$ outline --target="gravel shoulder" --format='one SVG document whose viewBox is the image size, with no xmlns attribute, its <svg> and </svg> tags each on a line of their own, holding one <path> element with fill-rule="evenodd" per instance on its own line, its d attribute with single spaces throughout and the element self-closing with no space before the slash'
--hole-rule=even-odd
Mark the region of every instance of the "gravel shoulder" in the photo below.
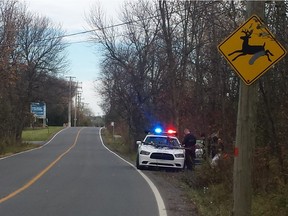
<svg viewBox="0 0 288 216">
<path fill-rule="evenodd" d="M 199 216 L 197 209 L 195 205 L 192 200 L 190 200 L 184 187 L 181 183 L 181 176 L 185 175 L 185 172 L 189 171 L 180 172 L 170 171 L 160 169 L 158 170 L 146 170 L 142 171 L 153 181 L 160 193 L 164 201 L 166 208 L 168 216 Z"/>
</svg>

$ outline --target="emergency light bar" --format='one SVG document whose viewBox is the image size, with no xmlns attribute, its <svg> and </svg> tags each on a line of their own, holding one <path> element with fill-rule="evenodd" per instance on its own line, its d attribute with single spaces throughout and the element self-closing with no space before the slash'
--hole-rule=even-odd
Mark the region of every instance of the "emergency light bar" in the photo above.
<svg viewBox="0 0 288 216">
<path fill-rule="evenodd" d="M 177 135 L 177 131 L 173 129 L 170 129 L 163 131 L 163 129 L 159 127 L 157 127 L 154 129 L 154 133 L 157 134 L 166 134 L 176 136 Z"/>
</svg>

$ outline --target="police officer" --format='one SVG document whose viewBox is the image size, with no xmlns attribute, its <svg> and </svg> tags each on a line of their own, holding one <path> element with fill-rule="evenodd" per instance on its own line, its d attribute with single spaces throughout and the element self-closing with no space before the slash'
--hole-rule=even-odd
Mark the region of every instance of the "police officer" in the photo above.
<svg viewBox="0 0 288 216">
<path fill-rule="evenodd" d="M 185 148 L 185 162 L 188 170 L 193 170 L 194 166 L 195 153 L 196 137 L 191 133 L 189 129 L 185 128 L 187 129 L 184 129 L 184 136 L 185 134 L 182 144 Z"/>
</svg>

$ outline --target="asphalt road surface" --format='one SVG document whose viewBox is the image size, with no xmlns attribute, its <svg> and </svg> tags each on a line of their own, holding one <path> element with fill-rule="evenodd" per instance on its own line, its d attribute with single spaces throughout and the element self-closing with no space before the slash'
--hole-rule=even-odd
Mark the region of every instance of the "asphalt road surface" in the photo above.
<svg viewBox="0 0 288 216">
<path fill-rule="evenodd" d="M 106 149 L 102 144 L 99 134 L 99 128 L 68 128 L 63 130 L 52 139 L 49 143 L 38 149 L 20 154 L 0 160 L 0 215 L 7 216 L 124 216 L 151 216 L 164 215 L 159 208 L 159 201 L 152 186 L 148 184 L 144 176 L 133 167 Z"/>
</svg>

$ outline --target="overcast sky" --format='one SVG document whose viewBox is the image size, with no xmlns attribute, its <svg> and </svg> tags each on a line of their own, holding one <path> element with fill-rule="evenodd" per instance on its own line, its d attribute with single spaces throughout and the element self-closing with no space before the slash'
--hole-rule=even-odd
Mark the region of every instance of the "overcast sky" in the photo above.
<svg viewBox="0 0 288 216">
<path fill-rule="evenodd" d="M 120 10 L 119 7 L 123 4 L 124 0 L 51 0 L 19 0 L 27 3 L 28 10 L 50 18 L 53 23 L 57 25 L 60 24 L 63 30 L 67 32 L 67 34 L 81 32 L 90 29 L 85 19 L 85 14 L 88 14 L 92 6 L 99 2 L 102 6 L 108 17 L 118 14 Z M 82 95 L 85 103 L 88 103 L 88 107 L 92 110 L 95 115 L 104 114 L 98 105 L 100 101 L 99 97 L 93 86 L 94 81 L 96 80 L 99 73 L 100 53 L 97 53 L 97 48 L 86 42 L 81 43 L 70 43 L 68 50 L 68 60 L 70 63 L 70 69 L 66 76 L 72 76 L 77 78 L 73 79 L 82 83 Z M 78 41 L 83 41 L 88 40 L 89 34 L 82 34 L 84 35 L 65 38 L 66 40 L 75 42 Z"/>
</svg>

